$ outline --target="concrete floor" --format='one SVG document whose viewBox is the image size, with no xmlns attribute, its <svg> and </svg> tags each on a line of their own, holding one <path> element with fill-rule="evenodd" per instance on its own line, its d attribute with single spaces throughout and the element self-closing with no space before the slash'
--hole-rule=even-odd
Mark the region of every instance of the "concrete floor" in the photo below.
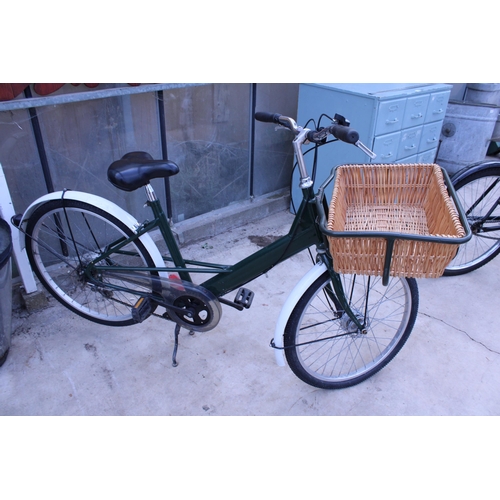
<svg viewBox="0 0 500 500">
<path fill-rule="evenodd" d="M 420 310 L 414 330 L 406 345 L 393 361 L 376 375 L 358 386 L 338 391 L 319 390 L 305 384 L 296 378 L 288 367 L 277 367 L 269 344 L 281 306 L 296 282 L 311 266 L 310 257 L 304 252 L 248 285 L 256 294 L 251 310 L 240 312 L 224 306 L 221 321 L 215 330 L 190 336 L 183 329 L 178 355 L 179 367 L 172 368 L 173 324 L 153 317 L 141 324 L 119 329 L 94 324 L 71 313 L 51 298 L 48 308 L 31 314 L 21 308 L 14 312 L 12 346 L 6 362 L 0 369 L 0 415 L 347 415 L 500 415 L 500 337 L 494 313 L 500 305 L 497 293 L 500 276 L 500 257 L 474 273 L 458 277 L 419 281 Z M 282 211 L 260 221 L 187 247 L 183 251 L 187 257 L 232 263 L 256 250 L 266 237 L 285 234 L 292 219 L 288 212 Z"/>
</svg>

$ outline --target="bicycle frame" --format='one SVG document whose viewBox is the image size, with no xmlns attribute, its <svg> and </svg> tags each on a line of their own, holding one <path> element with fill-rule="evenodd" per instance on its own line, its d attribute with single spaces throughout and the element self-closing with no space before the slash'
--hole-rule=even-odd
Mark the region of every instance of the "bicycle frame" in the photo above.
<svg viewBox="0 0 500 500">
<path fill-rule="evenodd" d="M 185 281 L 192 282 L 191 273 L 207 273 L 216 275 L 200 284 L 206 289 L 213 293 L 216 297 L 220 297 L 246 284 L 292 256 L 314 245 L 320 246 L 324 245 L 324 238 L 316 224 L 317 213 L 312 187 L 303 188 L 303 199 L 288 234 L 233 265 L 225 265 L 189 260 L 185 260 L 177 244 L 162 207 L 150 185 L 146 189 L 149 204 L 154 217 L 153 221 L 146 221 L 138 227 L 134 235 L 129 238 L 123 238 L 109 245 L 104 252 L 87 266 L 86 274 L 91 281 L 93 271 L 110 271 L 109 266 L 99 266 L 97 263 L 118 252 L 124 247 L 152 230 L 159 229 L 170 253 L 170 257 L 164 257 L 165 261 L 172 261 L 174 265 L 160 268 L 114 266 L 113 271 L 121 272 L 148 271 L 155 271 L 159 273 L 178 273 L 180 278 Z"/>
<path fill-rule="evenodd" d="M 314 245 L 318 248 L 318 257 L 325 265 L 331 275 L 333 290 L 330 297 L 339 311 L 345 312 L 361 332 L 365 332 L 365 327 L 351 309 L 345 295 L 339 275 L 334 271 L 332 262 L 326 250 L 327 246 L 324 231 L 318 225 L 320 206 L 324 201 L 322 191 L 315 197 L 312 181 L 302 182 L 303 198 L 288 234 L 233 265 L 227 265 L 188 260 L 184 259 L 177 244 L 162 207 L 151 185 L 145 185 L 149 205 L 154 216 L 154 220 L 145 222 L 137 228 L 134 235 L 128 238 L 123 238 L 109 245 L 104 252 L 87 265 L 85 273 L 89 281 L 99 286 L 103 285 L 94 278 L 95 273 L 106 272 L 128 273 L 149 271 L 168 274 L 176 272 L 182 280 L 192 283 L 191 273 L 207 273 L 216 275 L 199 284 L 227 305 L 235 305 L 220 298 L 228 293 L 241 287 L 256 278 L 264 274 L 278 264 Z M 170 253 L 170 257 L 163 257 L 164 261 L 171 260 L 175 267 L 147 267 L 101 266 L 97 263 L 104 261 L 114 253 L 119 253 L 120 249 L 156 228 L 160 231 Z M 119 288 L 134 294 L 139 294 L 135 290 L 108 285 L 112 288 Z M 322 215 L 328 208 L 323 206 Z"/>
<path fill-rule="evenodd" d="M 136 229 L 133 237 L 122 239 L 108 246 L 107 250 L 88 265 L 85 272 L 88 280 L 95 283 L 94 271 L 110 271 L 109 267 L 98 266 L 97 263 L 104 260 L 114 252 L 118 252 L 124 246 L 154 229 L 159 229 L 170 253 L 170 257 L 164 257 L 163 261 L 172 260 L 174 267 L 137 268 L 133 267 L 113 267 L 113 271 L 119 272 L 150 271 L 161 273 L 177 272 L 182 280 L 192 283 L 191 273 L 208 273 L 216 275 L 201 283 L 200 285 L 229 306 L 235 304 L 220 298 L 226 294 L 242 286 L 265 273 L 278 264 L 313 245 L 317 246 L 319 259 L 324 263 L 330 274 L 335 295 L 332 290 L 331 297 L 339 311 L 344 311 L 361 332 L 365 332 L 365 327 L 351 309 L 346 298 L 339 275 L 334 271 L 332 261 L 328 254 L 325 232 L 318 224 L 320 212 L 325 213 L 327 208 L 324 204 L 323 191 L 315 197 L 313 189 L 314 183 L 307 172 L 301 148 L 307 140 L 309 130 L 298 127 L 292 119 L 283 117 L 289 129 L 296 133 L 293 145 L 300 175 L 300 187 L 303 193 L 303 198 L 288 234 L 237 263 L 233 265 L 225 265 L 194 261 L 184 259 L 175 240 L 167 219 L 151 185 L 145 185 L 148 202 L 154 216 L 153 222 L 145 222 Z M 368 154 L 374 156 L 370 150 L 360 143 L 356 134 L 356 145 Z"/>
</svg>

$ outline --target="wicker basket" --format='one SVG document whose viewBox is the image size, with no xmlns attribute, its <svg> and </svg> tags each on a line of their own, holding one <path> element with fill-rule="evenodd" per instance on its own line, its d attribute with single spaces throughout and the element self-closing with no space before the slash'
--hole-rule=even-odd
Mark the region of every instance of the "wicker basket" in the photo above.
<svg viewBox="0 0 500 500">
<path fill-rule="evenodd" d="M 440 166 L 433 164 L 370 164 L 366 165 L 344 165 L 337 169 L 327 226 L 329 231 L 338 232 L 338 237 L 328 237 L 335 270 L 339 273 L 351 273 L 382 276 L 384 272 L 388 242 L 394 241 L 389 271 L 390 276 L 423 278 L 428 277 L 439 277 L 455 255 L 458 247 L 456 240 L 466 235 L 454 204 L 448 195 Z M 379 233 L 381 237 L 375 237 L 374 232 Z"/>
</svg>

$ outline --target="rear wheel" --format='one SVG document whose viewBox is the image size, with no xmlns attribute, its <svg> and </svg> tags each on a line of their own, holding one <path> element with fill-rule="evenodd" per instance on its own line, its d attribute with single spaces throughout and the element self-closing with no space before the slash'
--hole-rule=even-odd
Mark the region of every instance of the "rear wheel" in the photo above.
<svg viewBox="0 0 500 500">
<path fill-rule="evenodd" d="M 134 273 L 137 278 L 133 282 L 116 276 L 112 271 L 113 266 L 154 267 L 154 261 L 140 240 L 128 244 L 116 252 L 95 264 L 109 268 L 109 272 L 95 272 L 89 280 L 87 265 L 98 257 L 110 244 L 133 235 L 132 231 L 118 219 L 103 210 L 83 202 L 72 200 L 53 200 L 42 205 L 30 216 L 27 227 L 26 250 L 32 267 L 41 283 L 58 301 L 77 314 L 97 323 L 114 326 L 123 326 L 135 323 L 131 313 L 132 308 L 141 295 L 159 291 L 160 284 L 154 278 L 159 273 L 148 271 Z M 138 293 L 120 290 L 125 287 Z M 152 313 L 156 306 L 152 304 Z"/>
<path fill-rule="evenodd" d="M 445 270 L 444 275 L 449 276 L 464 274 L 475 270 L 483 266 L 497 256 L 500 252 L 500 165 L 473 172 L 454 185 L 458 199 L 463 208 L 472 231 L 472 238 L 466 243 L 460 246 L 456 256 Z"/>
<path fill-rule="evenodd" d="M 346 314 L 341 311 L 333 291 L 329 273 L 325 272 L 306 291 L 292 312 L 285 330 L 284 342 L 286 358 L 292 371 L 303 381 L 315 387 L 326 389 L 337 389 L 352 386 L 365 380 L 377 372 L 393 359 L 403 346 L 408 338 L 414 325 L 418 308 L 418 289 L 415 279 L 391 278 L 387 286 L 383 286 L 381 278 L 355 275 L 341 275 L 345 294 L 355 315 L 366 327 L 366 333 L 359 332 L 354 323 Z"/>
</svg>

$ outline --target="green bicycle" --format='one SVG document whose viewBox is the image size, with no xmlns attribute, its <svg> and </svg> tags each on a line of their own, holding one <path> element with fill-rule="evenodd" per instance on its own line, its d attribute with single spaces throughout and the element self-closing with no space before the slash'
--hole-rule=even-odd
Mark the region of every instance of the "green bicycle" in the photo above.
<svg viewBox="0 0 500 500">
<path fill-rule="evenodd" d="M 94 322 L 112 326 L 124 326 L 144 321 L 152 315 L 175 323 L 175 339 L 173 364 L 177 365 L 176 356 L 180 329 L 205 332 L 217 327 L 222 314 L 222 305 L 243 310 L 251 306 L 253 293 L 244 286 L 295 254 L 311 247 L 316 247 L 316 262 L 290 293 L 279 316 L 271 346 L 275 348 L 277 362 L 282 365 L 287 361 L 291 369 L 302 381 L 319 388 L 332 389 L 348 387 L 362 382 L 377 372 L 396 356 L 407 340 L 415 323 L 418 307 L 418 291 L 415 278 L 391 277 L 385 284 L 380 277 L 336 274 L 326 241 L 324 187 L 315 194 L 313 183 L 305 165 L 302 148 L 306 143 L 321 143 L 329 135 L 358 147 L 370 155 L 375 155 L 360 142 L 357 132 L 335 119 L 329 127 L 316 131 L 298 126 L 293 119 L 278 114 L 256 113 L 257 120 L 279 124 L 294 132 L 293 146 L 300 174 L 300 187 L 304 195 L 288 234 L 232 266 L 189 260 L 182 255 L 150 180 L 175 175 L 180 170 L 173 162 L 153 159 L 145 152 L 128 153 L 109 167 L 108 178 L 114 186 L 129 192 L 144 186 L 153 220 L 141 223 L 116 205 L 100 197 L 76 191 L 63 191 L 46 195 L 35 201 L 18 221 L 32 268 L 43 285 L 58 301 L 75 313 Z M 168 255 L 162 256 L 149 233 L 159 229 L 168 249 Z M 228 298 L 228 294 L 236 291 L 235 299 Z"/>
</svg>

